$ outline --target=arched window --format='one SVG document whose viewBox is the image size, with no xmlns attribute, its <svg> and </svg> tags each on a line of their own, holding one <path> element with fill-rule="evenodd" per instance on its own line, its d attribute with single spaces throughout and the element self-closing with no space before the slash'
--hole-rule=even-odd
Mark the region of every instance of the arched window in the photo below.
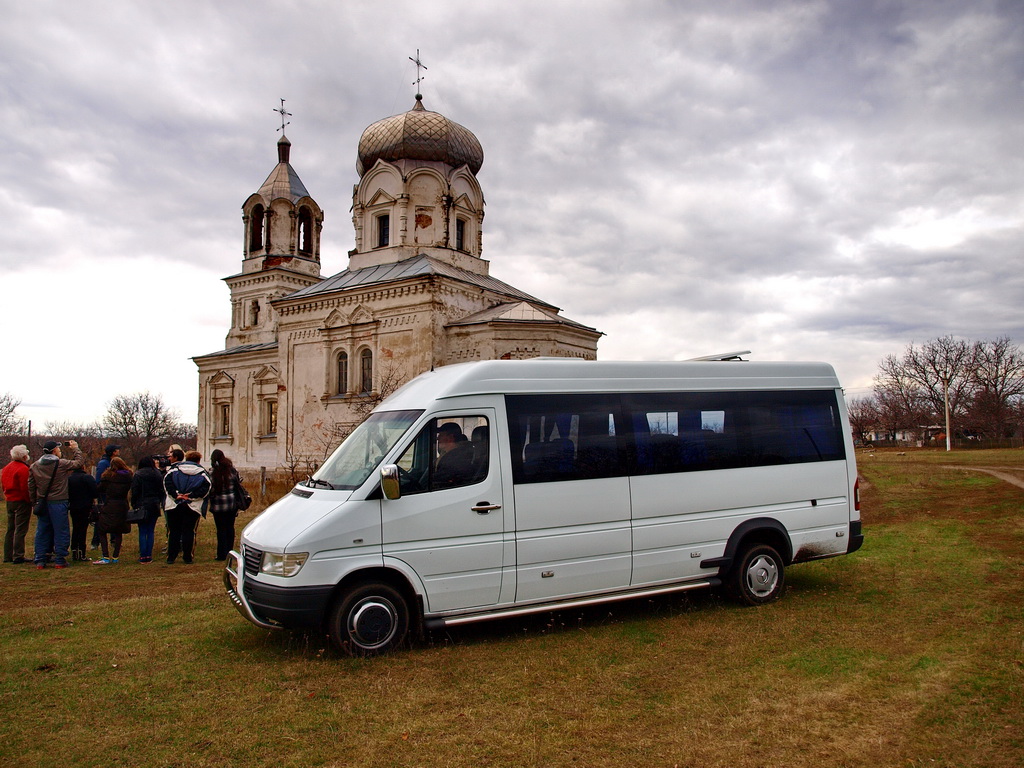
<svg viewBox="0 0 1024 768">
<path fill-rule="evenodd" d="M 343 351 L 338 354 L 337 359 L 337 387 L 336 392 L 340 395 L 344 395 L 348 393 L 349 389 L 349 359 L 347 353 Z"/>
<path fill-rule="evenodd" d="M 298 218 L 298 249 L 301 254 L 313 254 L 313 223 L 311 211 L 308 207 L 303 206 L 300 210 Z"/>
<path fill-rule="evenodd" d="M 373 369 L 372 352 L 368 349 L 364 349 L 360 355 L 360 394 L 369 394 L 373 389 Z"/>
<path fill-rule="evenodd" d="M 249 251 L 254 252 L 263 248 L 264 244 L 265 210 L 263 206 L 258 204 L 252 210 L 249 223 L 250 227 Z"/>
</svg>

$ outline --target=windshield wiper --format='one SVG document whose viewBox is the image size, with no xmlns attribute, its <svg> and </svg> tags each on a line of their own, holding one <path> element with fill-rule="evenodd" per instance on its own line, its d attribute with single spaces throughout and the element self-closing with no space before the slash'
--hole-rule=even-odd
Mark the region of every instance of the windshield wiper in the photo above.
<svg viewBox="0 0 1024 768">
<path fill-rule="evenodd" d="M 306 481 L 307 488 L 308 487 L 322 486 L 332 490 L 336 489 L 332 484 L 324 480 L 308 477 Z"/>
</svg>

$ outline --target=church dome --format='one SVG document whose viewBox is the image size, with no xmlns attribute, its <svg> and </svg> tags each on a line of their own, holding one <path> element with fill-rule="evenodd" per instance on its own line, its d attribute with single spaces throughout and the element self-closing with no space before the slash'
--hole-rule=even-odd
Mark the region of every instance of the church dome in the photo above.
<svg viewBox="0 0 1024 768">
<path fill-rule="evenodd" d="M 357 170 L 361 177 L 379 159 L 391 162 L 404 159 L 426 161 L 440 161 L 455 168 L 466 164 L 474 175 L 480 170 L 483 160 L 483 151 L 480 143 L 474 134 L 466 128 L 438 113 L 426 110 L 422 103 L 422 96 L 417 93 L 415 106 L 410 111 L 381 120 L 367 127 L 359 140 Z"/>
</svg>

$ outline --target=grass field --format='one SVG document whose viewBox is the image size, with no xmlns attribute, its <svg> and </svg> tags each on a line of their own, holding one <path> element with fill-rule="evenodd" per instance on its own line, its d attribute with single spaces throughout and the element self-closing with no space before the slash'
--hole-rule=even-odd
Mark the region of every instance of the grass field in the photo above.
<svg viewBox="0 0 1024 768">
<path fill-rule="evenodd" d="M 1024 765 L 1024 514 L 1024 490 L 981 472 L 943 469 L 944 465 L 999 467 L 1024 480 L 1024 451 L 937 452 L 891 451 L 858 456 L 864 481 L 865 546 L 853 556 L 793 566 L 783 600 L 763 608 L 742 608 L 709 592 L 476 626 L 423 642 L 402 653 L 370 660 L 342 658 L 327 650 L 323 638 L 260 630 L 244 622 L 226 598 L 212 554 L 213 521 L 203 522 L 198 557 L 193 566 L 133 563 L 134 535 L 118 566 L 43 571 L 6 564 L 0 571 L 3 600 L 0 635 L 0 754 L 7 762 L 41 766 L 694 766 L 1006 766 Z"/>
</svg>

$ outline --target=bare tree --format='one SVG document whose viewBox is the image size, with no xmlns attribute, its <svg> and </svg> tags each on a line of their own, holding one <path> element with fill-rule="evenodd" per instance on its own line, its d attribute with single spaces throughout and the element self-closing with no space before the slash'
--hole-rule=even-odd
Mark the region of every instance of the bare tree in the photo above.
<svg viewBox="0 0 1024 768">
<path fill-rule="evenodd" d="M 0 394 L 0 435 L 19 435 L 25 433 L 25 420 L 16 413 L 16 409 L 21 405 L 21 401 L 9 393 Z"/>
<path fill-rule="evenodd" d="M 167 442 L 175 435 L 180 425 L 178 414 L 166 405 L 161 396 L 144 392 L 130 395 L 118 395 L 108 405 L 102 420 L 103 429 L 111 438 L 119 438 L 123 443 L 122 452 L 131 457 L 136 458 L 153 453 L 160 442 Z"/>
<path fill-rule="evenodd" d="M 105 446 L 109 441 L 104 438 L 103 430 L 99 424 L 88 425 L 71 421 L 61 421 L 57 422 L 45 422 L 44 434 L 53 440 L 76 440 L 88 464 L 95 464 L 103 454 Z"/>
<path fill-rule="evenodd" d="M 868 433 L 880 428 L 880 417 L 878 405 L 875 397 L 864 397 L 850 401 L 847 408 L 852 432 L 862 443 L 869 443 Z"/>
<path fill-rule="evenodd" d="M 996 439 L 1012 436 L 1020 426 L 1019 415 L 1019 405 L 1024 396 L 1024 352 L 1007 337 L 1002 337 L 993 341 L 977 342 L 974 347 L 972 377 L 974 389 L 969 418 L 976 430 L 985 436 Z"/>
<path fill-rule="evenodd" d="M 1024 425 L 1024 352 L 1006 336 L 986 342 L 972 342 L 944 336 L 918 346 L 910 344 L 901 357 L 890 355 L 883 360 L 874 381 L 874 396 L 879 413 L 879 422 L 889 424 L 885 431 L 904 429 L 945 420 L 948 450 L 954 434 L 972 433 L 994 439 L 1013 437 Z"/>
<path fill-rule="evenodd" d="M 974 360 L 974 347 L 969 342 L 945 335 L 917 347 L 911 342 L 900 359 L 890 356 L 883 361 L 880 377 L 876 377 L 876 389 L 879 381 L 888 389 L 888 395 L 898 402 L 912 393 L 914 397 L 923 399 L 936 419 L 944 419 L 946 427 L 947 450 L 949 449 L 953 422 L 964 416 L 972 394 L 972 375 Z"/>
<path fill-rule="evenodd" d="M 173 429 L 170 437 L 171 441 L 184 445 L 195 446 L 197 439 L 197 425 L 193 423 L 178 421 Z"/>
<path fill-rule="evenodd" d="M 874 398 L 878 413 L 879 426 L 888 436 L 890 440 L 895 440 L 898 432 L 905 430 L 917 432 L 923 423 L 933 420 L 934 416 L 930 413 L 920 385 L 908 375 L 900 359 L 890 354 L 880 364 L 879 372 L 874 378 Z"/>
<path fill-rule="evenodd" d="M 919 348 L 910 343 L 903 357 L 903 364 L 908 376 L 920 385 L 934 412 L 938 414 L 947 414 L 950 418 L 963 415 L 970 398 L 972 388 L 973 346 L 966 341 L 947 336 L 928 341 Z"/>
</svg>

